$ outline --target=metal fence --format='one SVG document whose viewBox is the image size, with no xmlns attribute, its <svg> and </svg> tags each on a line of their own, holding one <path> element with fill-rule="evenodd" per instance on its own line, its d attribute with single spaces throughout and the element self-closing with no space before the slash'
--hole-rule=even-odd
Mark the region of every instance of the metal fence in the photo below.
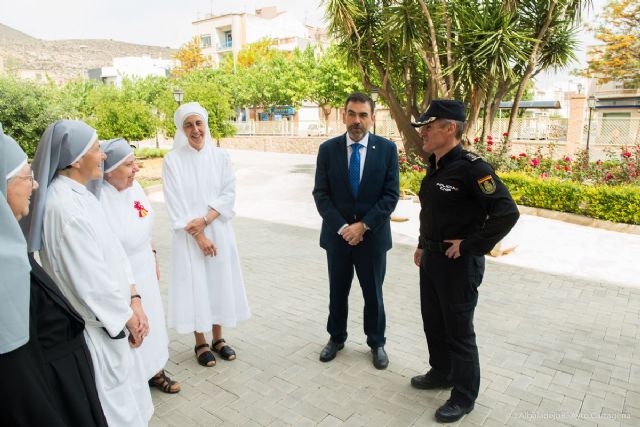
<svg viewBox="0 0 640 427">
<path fill-rule="evenodd" d="M 568 120 L 564 118 L 534 117 L 536 118 L 516 118 L 513 124 L 510 136 L 511 141 L 548 141 L 556 143 L 565 143 L 567 138 L 567 126 Z M 495 137 L 500 136 L 507 132 L 509 120 L 508 118 L 495 118 L 491 134 Z M 482 118 L 473 125 L 472 136 L 480 136 L 482 129 Z"/>
<path fill-rule="evenodd" d="M 627 146 L 640 144 L 640 118 L 622 117 L 593 117 L 590 124 L 585 120 L 582 139 L 584 143 L 589 137 L 590 145 L 622 145 Z"/>
<path fill-rule="evenodd" d="M 339 123 L 326 123 L 322 121 L 301 121 L 297 122 L 286 120 L 276 121 L 257 121 L 233 122 L 238 135 L 276 135 L 299 136 L 328 136 L 337 134 L 344 131 L 343 125 Z M 545 140 L 562 143 L 566 141 L 567 127 L 567 119 L 539 117 L 540 118 L 519 118 L 515 120 L 511 135 L 511 140 Z M 394 121 L 390 117 L 386 117 L 376 122 L 376 133 L 389 138 L 399 138 L 400 134 Z M 502 135 L 508 128 L 508 118 L 499 118 L 494 121 L 492 133 L 494 137 Z M 476 136 L 481 134 L 482 121 L 474 125 L 471 135 Z"/>
</svg>

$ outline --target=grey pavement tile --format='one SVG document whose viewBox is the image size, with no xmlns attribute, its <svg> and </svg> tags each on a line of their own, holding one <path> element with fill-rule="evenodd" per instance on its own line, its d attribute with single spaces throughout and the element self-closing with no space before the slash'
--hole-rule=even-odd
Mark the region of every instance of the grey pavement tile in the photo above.
<svg viewBox="0 0 640 427">
<path fill-rule="evenodd" d="M 334 361 L 324 364 L 318 361 L 319 352 L 328 339 L 325 329 L 328 299 L 326 257 L 317 244 L 319 231 L 236 217 L 234 224 L 253 317 L 234 328 L 226 328 L 223 335 L 239 354 L 235 362 L 219 361 L 214 368 L 199 367 L 193 353 L 193 336 L 170 333 L 170 360 L 166 368 L 184 387 L 178 395 L 166 395 L 156 390 L 152 391 L 156 410 L 150 426 L 233 425 L 267 426 L 272 425 L 428 426 L 437 424 L 432 414 L 448 397 L 448 391 L 431 392 L 412 389 L 409 384 L 410 377 L 428 371 L 428 353 L 420 317 L 417 269 L 410 263 L 414 247 L 398 244 L 388 253 L 387 276 L 384 289 L 387 312 L 387 350 L 391 360 L 387 371 L 375 371 L 362 329 L 362 295 L 355 280 L 350 299 L 349 339 Z M 473 412 L 454 425 L 466 426 L 597 425 L 639 425 L 640 415 L 640 331 L 640 291 L 509 266 L 489 260 L 475 317 L 482 369 L 481 392 Z M 156 205 L 155 237 L 162 265 L 161 291 L 166 303 L 169 253 L 169 231 L 163 205 Z M 526 418 L 526 414 L 578 414 L 584 409 L 602 414 L 601 422 L 577 417 L 553 420 Z M 616 415 L 628 415 L 630 419 L 611 419 Z"/>
</svg>

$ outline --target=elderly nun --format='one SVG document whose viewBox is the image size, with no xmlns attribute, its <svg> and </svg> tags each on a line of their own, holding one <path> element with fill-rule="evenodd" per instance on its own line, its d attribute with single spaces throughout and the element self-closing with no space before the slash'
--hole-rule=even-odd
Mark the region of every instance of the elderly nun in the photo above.
<svg viewBox="0 0 640 427">
<path fill-rule="evenodd" d="M 27 246 L 17 221 L 28 213 L 31 194 L 38 186 L 24 152 L 10 136 L 3 136 L 0 127 L 0 233 L 0 263 L 2 274 L 0 282 L 0 375 L 8 386 L 0 388 L 0 400 L 5 408 L 0 414 L 0 425 L 23 426 L 37 425 L 58 426 L 107 426 L 97 394 L 91 360 L 83 335 L 84 323 L 53 282 L 31 256 L 27 262 Z"/>
<path fill-rule="evenodd" d="M 156 387 L 166 393 L 178 393 L 181 386 L 166 375 L 164 368 L 169 356 L 168 346 L 169 341 L 165 323 L 163 304 L 161 298 L 159 284 L 159 267 L 157 257 L 152 241 L 152 230 L 155 213 L 143 189 L 135 179 L 135 175 L 138 170 L 133 150 L 125 139 L 120 138 L 102 142 L 101 146 L 107 157 L 104 163 L 104 179 L 101 186 L 99 198 L 106 217 L 112 229 L 122 244 L 130 260 L 137 289 L 144 302 L 144 308 L 149 320 L 149 333 L 142 345 L 134 350 L 137 368 L 151 387 Z"/>
<path fill-rule="evenodd" d="M 208 113 L 197 102 L 191 102 L 181 106 L 174 114 L 176 133 L 173 150 L 165 156 L 163 168 L 163 184 L 165 200 L 173 232 L 168 310 L 168 324 L 180 333 L 194 332 L 196 357 L 199 364 L 209 367 L 217 363 L 211 349 L 225 360 L 233 360 L 237 356 L 222 336 L 222 326 L 235 326 L 238 321 L 247 320 L 250 316 L 233 228 L 231 222 L 234 216 L 235 188 L 235 178 L 228 154 L 213 145 L 208 126 Z M 210 348 L 204 333 L 212 329 L 213 341 Z"/>
<path fill-rule="evenodd" d="M 85 336 L 94 365 L 96 387 L 109 426 L 146 426 L 153 412 L 149 389 L 134 373 L 133 354 L 128 345 L 139 346 L 147 332 L 148 324 L 125 251 L 109 226 L 98 200 L 86 187 L 93 180 L 102 179 L 102 163 L 105 157 L 100 147 L 96 131 L 82 121 L 60 120 L 49 126 L 41 138 L 33 163 L 35 177 L 40 185 L 33 198 L 30 215 L 23 224 L 28 232 L 29 252 L 38 251 L 44 268 L 85 322 Z"/>
</svg>

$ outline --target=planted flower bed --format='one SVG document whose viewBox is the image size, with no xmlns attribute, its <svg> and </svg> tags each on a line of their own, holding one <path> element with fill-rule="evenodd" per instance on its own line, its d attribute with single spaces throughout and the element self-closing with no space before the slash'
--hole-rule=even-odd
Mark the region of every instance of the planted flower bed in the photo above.
<svg viewBox="0 0 640 427">
<path fill-rule="evenodd" d="M 587 153 L 582 151 L 574 157 L 566 156 L 554 160 L 555 147 L 551 145 L 532 152 L 511 153 L 507 133 L 499 139 L 495 139 L 489 136 L 483 141 L 476 138 L 469 149 L 479 154 L 487 161 L 492 164 L 518 204 L 522 205 L 578 214 L 609 221 L 633 224 L 640 224 L 640 146 L 624 147 L 617 151 L 609 151 L 607 160 L 591 162 L 587 162 Z M 417 193 L 425 173 L 425 160 L 418 156 L 399 153 L 401 190 L 407 190 Z"/>
</svg>

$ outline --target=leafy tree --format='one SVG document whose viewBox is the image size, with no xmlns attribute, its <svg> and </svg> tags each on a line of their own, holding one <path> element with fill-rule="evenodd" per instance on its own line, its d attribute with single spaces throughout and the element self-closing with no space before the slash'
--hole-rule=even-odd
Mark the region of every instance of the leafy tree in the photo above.
<svg viewBox="0 0 640 427">
<path fill-rule="evenodd" d="M 601 41 L 604 45 L 592 47 L 590 51 L 590 57 L 587 69 L 582 73 L 586 76 L 598 78 L 599 82 L 604 83 L 616 80 L 623 81 L 627 86 L 640 87 L 640 0 L 611 0 L 605 7 L 596 30 L 596 38 Z"/>
<path fill-rule="evenodd" d="M 489 112 L 485 117 L 483 129 L 489 128 L 500 101 L 510 90 L 517 89 L 515 105 L 520 99 L 528 81 L 544 68 L 565 66 L 573 57 L 572 49 L 575 45 L 574 22 L 585 2 L 580 1 L 538 0 L 456 0 L 452 1 L 402 0 L 325 0 L 330 30 L 347 56 L 350 63 L 357 67 L 365 90 L 379 89 L 379 93 L 386 102 L 408 149 L 416 152 L 421 150 L 421 141 L 418 134 L 410 124 L 427 106 L 432 99 L 442 97 L 462 99 L 470 106 L 468 124 L 472 125 L 477 120 L 482 109 Z"/>
<path fill-rule="evenodd" d="M 182 76 L 189 72 L 189 71 L 201 69 L 209 66 L 210 62 L 208 58 L 203 55 L 201 48 L 201 41 L 199 36 L 195 36 L 194 38 L 182 47 L 174 57 L 174 58 L 180 62 L 180 66 L 173 69 L 173 74 L 178 77 Z"/>
<path fill-rule="evenodd" d="M 148 105 L 142 101 L 128 98 L 124 91 L 112 85 L 98 84 L 90 95 L 88 102 L 91 112 L 86 118 L 87 123 L 95 127 L 101 139 L 108 139 L 122 137 L 130 141 L 138 141 L 155 135 L 156 123 Z"/>
<path fill-rule="evenodd" d="M 61 109 L 54 103 L 55 97 L 54 88 L 48 85 L 41 85 L 30 82 L 19 81 L 12 78 L 0 78 L 0 122 L 3 126 L 4 132 L 14 138 L 30 158 L 34 155 L 40 138 L 45 129 L 52 123 L 63 116 Z"/>
<path fill-rule="evenodd" d="M 308 100 L 318 103 L 322 110 L 325 120 L 325 125 L 328 126 L 328 118 L 332 108 L 337 108 L 343 106 L 346 98 L 349 94 L 355 91 L 362 91 L 362 85 L 360 81 L 357 69 L 347 64 L 346 56 L 335 47 L 333 46 L 321 53 L 319 57 L 316 61 L 316 65 L 312 68 L 310 76 L 311 80 L 311 92 Z"/>
</svg>

